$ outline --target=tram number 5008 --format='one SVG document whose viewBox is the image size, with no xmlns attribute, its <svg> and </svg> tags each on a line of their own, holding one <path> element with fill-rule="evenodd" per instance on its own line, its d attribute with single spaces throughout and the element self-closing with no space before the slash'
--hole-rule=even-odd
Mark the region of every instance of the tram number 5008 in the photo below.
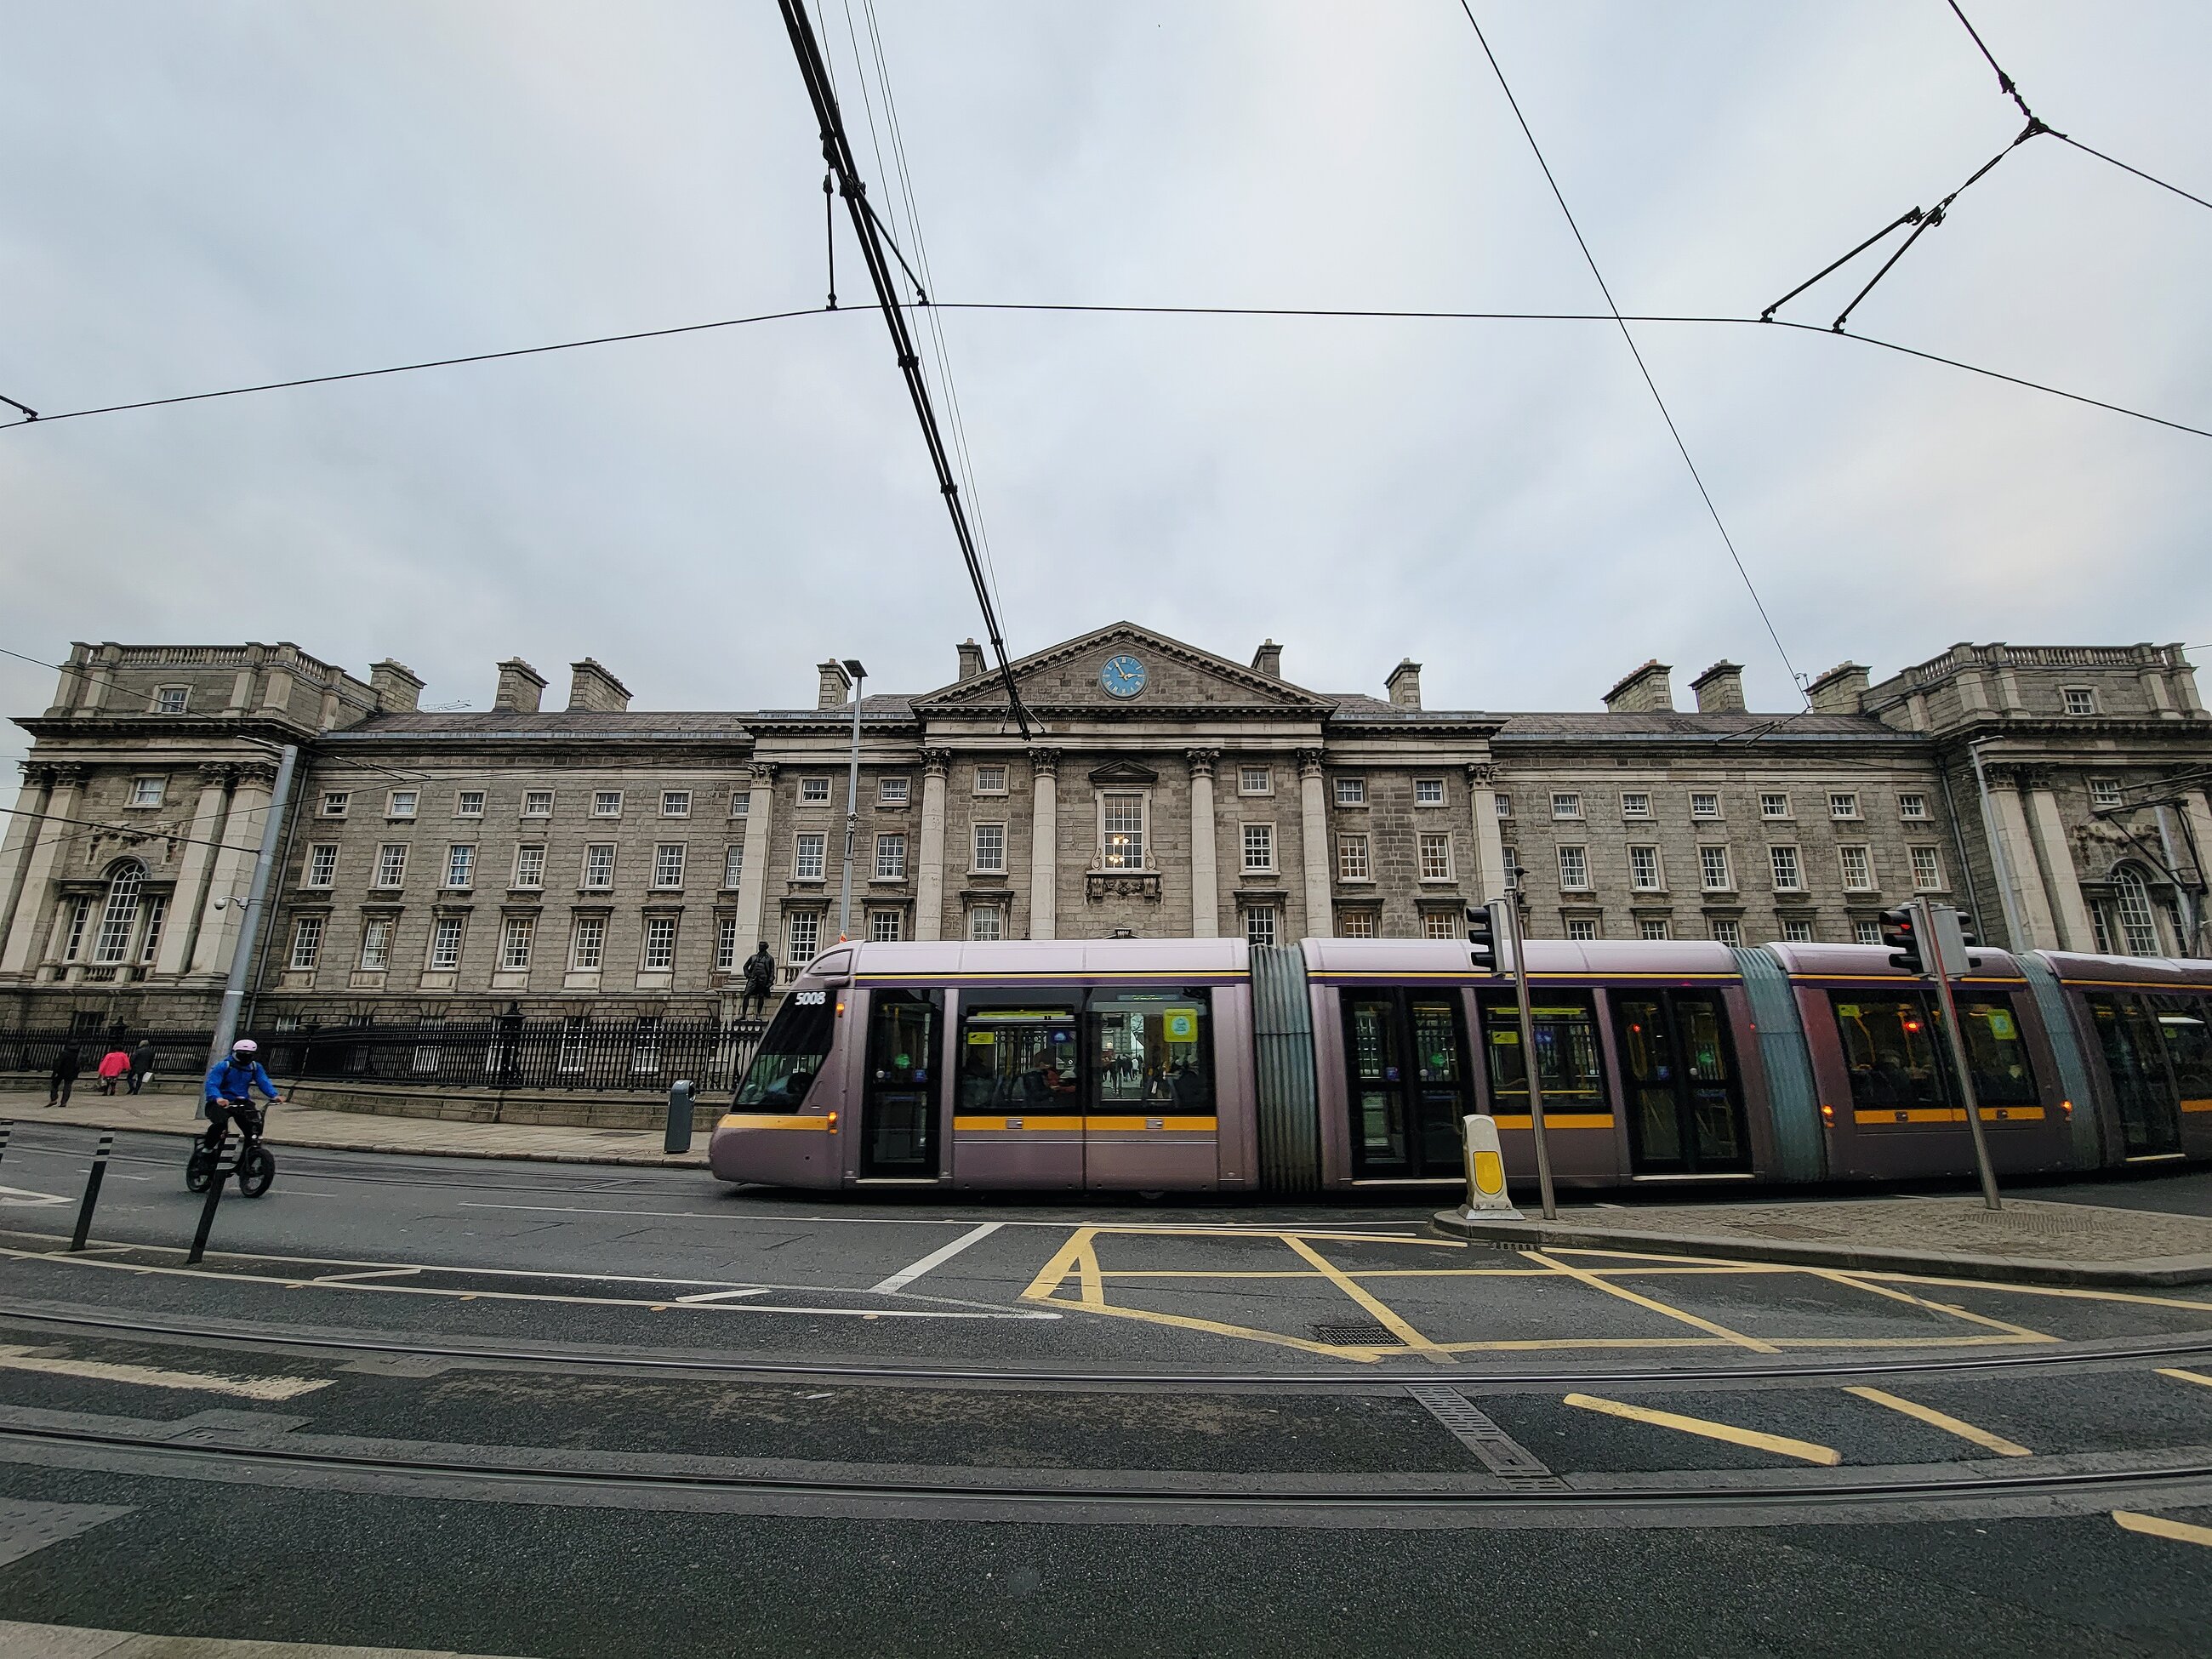
<svg viewBox="0 0 2212 1659">
<path fill-rule="evenodd" d="M 795 1005 L 804 1006 L 817 1006 L 824 1005 L 826 994 L 823 989 L 795 991 L 792 995 L 792 1000 Z"/>
</svg>

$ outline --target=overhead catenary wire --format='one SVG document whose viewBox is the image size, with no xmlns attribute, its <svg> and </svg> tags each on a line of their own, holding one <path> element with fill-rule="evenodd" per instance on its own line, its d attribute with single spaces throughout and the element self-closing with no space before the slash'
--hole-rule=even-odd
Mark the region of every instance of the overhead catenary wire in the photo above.
<svg viewBox="0 0 2212 1659">
<path fill-rule="evenodd" d="M 1758 614 L 1802 699 L 1806 696 L 1805 682 L 1797 672 L 1710 492 L 1619 308 L 1504 72 L 1468 1 L 1461 0 L 1462 9 L 1528 144 L 1644 382 L 1743 582 Z"/>
</svg>

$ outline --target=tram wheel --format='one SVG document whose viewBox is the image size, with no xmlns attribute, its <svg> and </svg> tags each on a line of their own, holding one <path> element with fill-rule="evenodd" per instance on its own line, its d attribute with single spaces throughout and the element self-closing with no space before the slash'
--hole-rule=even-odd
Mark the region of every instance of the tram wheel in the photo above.
<svg viewBox="0 0 2212 1659">
<path fill-rule="evenodd" d="M 240 1193 L 249 1198 L 263 1195 L 273 1181 L 276 1165 L 273 1157 L 264 1146 L 256 1146 L 245 1152 L 240 1159 L 237 1173 Z"/>
<path fill-rule="evenodd" d="M 204 1194 L 212 1182 L 218 1155 L 196 1139 L 189 1154 L 185 1174 L 185 1184 L 189 1192 L 195 1194 Z"/>
</svg>

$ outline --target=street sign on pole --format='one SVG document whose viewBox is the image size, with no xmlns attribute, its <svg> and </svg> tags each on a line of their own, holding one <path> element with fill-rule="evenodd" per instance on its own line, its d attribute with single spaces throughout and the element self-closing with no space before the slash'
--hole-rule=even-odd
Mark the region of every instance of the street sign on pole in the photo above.
<svg viewBox="0 0 2212 1659">
<path fill-rule="evenodd" d="M 1507 927 L 1501 937 L 1510 941 L 1510 965 L 1515 979 L 1523 1066 L 1528 1094 L 1542 1218 L 1549 1221 L 1557 1218 L 1550 1164 L 1534 1027 L 1518 902 L 1522 872 L 1517 866 L 1508 872 L 1510 885 L 1506 897 L 1493 902 L 1493 911 L 1503 909 Z"/>
<path fill-rule="evenodd" d="M 1949 1045 L 1972 1144 L 1980 1185 L 1986 1206 L 1992 1211 L 2002 1208 L 1973 1080 L 1971 1060 L 1951 983 L 1953 972 L 1964 972 L 1970 965 L 1958 911 L 1921 898 L 1913 902 L 1920 919 L 1924 966 L 1936 985 L 1943 1026 Z"/>
</svg>

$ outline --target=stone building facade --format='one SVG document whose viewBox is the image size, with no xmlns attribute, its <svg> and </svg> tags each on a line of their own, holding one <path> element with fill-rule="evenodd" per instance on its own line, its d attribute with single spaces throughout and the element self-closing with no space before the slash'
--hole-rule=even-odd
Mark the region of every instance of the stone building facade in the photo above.
<svg viewBox="0 0 2212 1659">
<path fill-rule="evenodd" d="M 858 938 L 1458 936 L 1465 904 L 1501 894 L 1517 860 L 1530 932 L 1560 938 L 1869 939 L 1881 910 L 1923 891 L 1972 909 L 1992 942 L 2144 955 L 2208 954 L 2204 850 L 2212 846 L 2212 726 L 2179 647 L 1960 647 L 1880 683 L 1849 663 L 1816 680 L 1801 712 L 1748 711 L 1736 665 L 1717 663 L 1692 683 L 1696 710 L 1675 710 L 1669 668 L 1648 662 L 1605 693 L 1603 712 L 1519 714 L 1427 709 L 1416 663 L 1391 670 L 1381 696 L 1312 691 L 1288 678 L 1272 641 L 1246 664 L 1121 623 L 1022 659 L 1015 670 L 1037 732 L 1024 744 L 979 648 L 959 646 L 954 679 L 931 692 L 861 698 L 850 932 Z M 823 663 L 813 707 L 726 714 L 633 711 L 620 680 L 591 659 L 574 665 L 566 709 L 544 708 L 544 678 L 519 659 L 501 663 L 489 713 L 422 711 L 417 678 L 390 660 L 361 680 L 289 645 L 175 647 L 77 645 L 46 713 L 18 720 L 34 741 L 0 854 L 0 1014 L 19 1025 L 205 1023 L 222 989 L 286 744 L 300 756 L 279 818 L 267 921 L 251 975 L 258 1019 L 327 1024 L 505 1010 L 602 1015 L 733 1010 L 743 960 L 765 940 L 787 977 L 839 933 L 847 782 L 857 713 L 842 666 Z"/>
</svg>

